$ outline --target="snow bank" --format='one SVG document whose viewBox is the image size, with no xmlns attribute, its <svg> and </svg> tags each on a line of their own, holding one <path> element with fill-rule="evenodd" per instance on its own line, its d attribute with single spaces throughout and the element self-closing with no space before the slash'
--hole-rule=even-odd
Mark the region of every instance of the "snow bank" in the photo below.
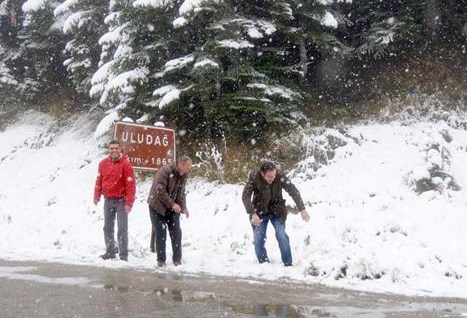
<svg viewBox="0 0 467 318">
<path fill-rule="evenodd" d="M 467 240 L 467 168 L 467 131 L 442 122 L 425 122 L 377 124 L 350 127 L 344 132 L 324 129 L 320 136 L 309 136 L 309 157 L 298 165 L 290 175 L 302 194 L 311 216 L 311 222 L 305 223 L 296 215 L 289 215 L 287 227 L 291 242 L 295 266 L 287 269 L 281 265 L 279 252 L 272 229 L 268 228 L 267 247 L 272 264 L 257 265 L 253 249 L 251 228 L 240 199 L 242 184 L 214 184 L 199 180 L 189 180 L 187 201 L 192 217 L 182 220 L 184 265 L 175 269 L 170 263 L 164 271 L 206 272 L 212 274 L 260 277 L 266 279 L 284 279 L 371 291 L 438 296 L 454 296 L 467 298 L 467 253 L 464 244 Z M 95 208 L 91 202 L 98 161 L 106 155 L 102 142 L 93 135 L 96 125 L 90 116 L 73 117 L 67 125 L 58 125 L 52 118 L 29 111 L 14 125 L 0 133 L 0 233 L 0 257 L 14 259 L 36 259 L 114 267 L 154 268 L 155 256 L 148 251 L 150 224 L 146 199 L 152 180 L 138 183 L 137 198 L 129 223 L 130 243 L 130 262 L 102 261 L 97 256 L 104 252 L 102 202 Z M 444 159 L 428 155 L 427 139 L 442 143 L 449 152 L 449 173 L 461 188 L 455 191 L 447 187 L 417 193 L 411 186 L 409 176 L 416 175 L 420 178 L 435 177 L 418 171 L 419 166 L 442 163 Z M 318 164 L 318 150 L 326 141 L 334 146 L 327 159 Z"/>
</svg>

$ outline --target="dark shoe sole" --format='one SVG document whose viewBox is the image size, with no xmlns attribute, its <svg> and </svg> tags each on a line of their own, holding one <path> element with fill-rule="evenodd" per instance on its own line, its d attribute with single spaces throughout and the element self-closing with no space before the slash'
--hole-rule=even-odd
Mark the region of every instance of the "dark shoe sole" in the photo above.
<svg viewBox="0 0 467 318">
<path fill-rule="evenodd" d="M 101 258 L 104 260 L 114 259 L 116 258 L 114 254 L 106 253 L 102 255 L 100 255 L 100 259 Z"/>
</svg>

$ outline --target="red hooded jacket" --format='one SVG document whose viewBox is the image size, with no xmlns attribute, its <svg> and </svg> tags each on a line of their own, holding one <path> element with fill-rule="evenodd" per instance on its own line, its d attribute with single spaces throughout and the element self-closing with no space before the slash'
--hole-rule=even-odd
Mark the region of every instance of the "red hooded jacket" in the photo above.
<svg viewBox="0 0 467 318">
<path fill-rule="evenodd" d="M 125 205 L 132 207 L 135 199 L 135 179 L 132 165 L 127 158 L 123 156 L 115 162 L 109 156 L 99 163 L 98 174 L 96 181 L 94 195 L 94 200 L 98 202 L 102 194 L 107 198 L 125 198 L 126 200 Z"/>
</svg>

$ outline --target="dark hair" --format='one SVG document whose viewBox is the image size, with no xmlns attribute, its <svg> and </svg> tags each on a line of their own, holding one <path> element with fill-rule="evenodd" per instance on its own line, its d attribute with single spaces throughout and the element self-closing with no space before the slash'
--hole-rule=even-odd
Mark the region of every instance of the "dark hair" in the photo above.
<svg viewBox="0 0 467 318">
<path fill-rule="evenodd" d="M 192 162 L 192 159 L 188 156 L 181 156 L 177 158 L 176 162 L 179 163 L 185 163 L 189 161 L 190 162 Z"/>
<path fill-rule="evenodd" d="M 267 172 L 276 170 L 276 165 L 274 163 L 267 161 L 266 161 L 261 164 L 260 171 L 264 173 L 268 173 Z"/>
<path fill-rule="evenodd" d="M 113 140 L 109 142 L 109 148 L 110 146 L 111 145 L 118 145 L 120 148 L 120 142 L 116 140 Z"/>
</svg>

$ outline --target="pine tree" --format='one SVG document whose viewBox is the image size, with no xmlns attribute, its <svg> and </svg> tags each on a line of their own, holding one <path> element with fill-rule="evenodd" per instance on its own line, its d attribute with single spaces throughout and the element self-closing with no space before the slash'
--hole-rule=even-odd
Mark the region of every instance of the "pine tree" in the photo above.
<svg viewBox="0 0 467 318">
<path fill-rule="evenodd" d="M 16 0 L 5 0 L 0 2 L 0 92 L 2 96 L 1 104 L 4 108 L 15 107 L 17 106 L 19 98 L 16 92 L 19 84 L 18 79 L 21 73 L 21 62 L 18 58 L 18 43 L 17 34 L 22 24 L 22 15 L 21 6 L 24 1 Z"/>
<path fill-rule="evenodd" d="M 348 49 L 332 34 L 338 23 L 326 9 L 328 5 L 318 4 L 308 7 L 293 1 L 185 1 L 181 3 L 155 0 L 138 0 L 134 1 L 116 1 L 106 21 L 110 31 L 100 39 L 103 50 L 100 70 L 94 75 L 91 95 L 100 97 L 100 104 L 106 108 L 118 108 L 123 116 L 129 116 L 139 121 L 155 121 L 162 118 L 199 136 L 204 135 L 214 138 L 235 136 L 244 140 L 259 137 L 270 127 L 281 128 L 296 124 L 301 117 L 300 107 L 304 100 L 303 88 L 298 86 L 296 79 L 306 79 L 308 64 L 320 54 L 335 53 L 337 48 L 342 51 Z"/>
<path fill-rule="evenodd" d="M 204 1 L 194 7 L 192 1 L 186 1 L 179 7 L 179 16 L 174 22 L 176 43 L 186 43 L 184 52 L 170 51 L 177 53 L 162 71 L 154 86 L 158 88 L 154 91 L 155 103 L 166 117 L 175 116 L 174 108 L 181 112 L 189 113 L 196 123 L 201 122 L 206 124 L 196 128 L 208 130 L 210 136 L 215 138 L 223 135 L 250 138 L 260 137 L 269 128 L 279 129 L 295 124 L 301 118 L 300 108 L 304 100 L 303 89 L 297 85 L 297 79 L 306 78 L 307 68 L 313 57 L 313 51 L 325 54 L 325 50 L 333 52 L 338 44 L 340 49 L 346 47 L 330 34 L 337 24 L 331 14 L 325 10 L 326 6 L 321 4 L 305 8 L 303 4 L 292 1 L 265 1 Z M 165 109 L 170 101 L 176 106 Z M 333 20 L 333 24 L 326 26 L 329 20 Z M 188 116 L 178 116 L 185 119 Z"/>
<path fill-rule="evenodd" d="M 91 87 L 91 78 L 97 69 L 100 56 L 100 47 L 98 41 L 101 36 L 107 31 L 104 22 L 105 15 L 108 9 L 108 0 L 66 0 L 54 10 L 54 14 L 57 19 L 64 21 L 63 26 L 63 33 L 67 36 L 68 42 L 66 43 L 65 50 L 66 59 L 64 63 L 69 73 L 70 78 L 76 91 L 88 94 Z"/>
<path fill-rule="evenodd" d="M 23 3 L 22 9 L 25 15 L 24 18 L 23 28 L 19 31 L 18 36 L 20 43 L 20 48 L 19 53 L 24 69 L 23 76 L 19 88 L 22 96 L 30 100 L 49 96 L 49 94 L 55 93 L 62 87 L 66 86 L 67 82 L 66 71 L 63 66 L 63 52 L 65 41 L 62 31 L 62 22 L 55 19 L 53 12 L 58 5 L 57 1 L 49 0 L 29 0 Z"/>
<path fill-rule="evenodd" d="M 98 71 L 93 76 L 91 81 L 92 85 L 90 92 L 91 96 L 99 99 L 99 104 L 113 116 L 115 111 L 122 111 L 132 106 L 136 103 L 136 99 L 139 95 L 138 91 L 140 86 L 147 81 L 148 70 L 146 66 L 148 62 L 148 56 L 134 50 L 133 45 L 139 38 L 144 37 L 145 33 L 139 28 L 140 22 L 138 25 L 139 18 L 135 14 L 135 9 L 133 6 L 133 1 L 123 0 L 116 0 L 111 2 L 109 9 L 109 14 L 105 17 L 105 22 L 108 27 L 108 32 L 103 35 L 99 40 L 102 50 Z"/>
</svg>

